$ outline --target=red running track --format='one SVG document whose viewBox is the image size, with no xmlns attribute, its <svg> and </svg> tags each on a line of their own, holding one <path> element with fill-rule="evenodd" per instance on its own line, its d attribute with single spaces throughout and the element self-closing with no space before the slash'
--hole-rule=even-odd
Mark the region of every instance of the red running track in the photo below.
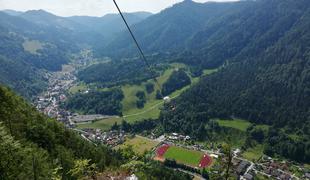
<svg viewBox="0 0 310 180">
<path fill-rule="evenodd" d="M 163 156 L 167 150 L 168 150 L 170 146 L 167 144 L 163 144 L 163 145 L 158 148 L 157 147 L 156 154 L 158 157 L 163 157 Z"/>
<path fill-rule="evenodd" d="M 203 168 L 208 167 L 212 164 L 212 159 L 209 155 L 205 154 L 201 159 L 199 164 L 199 168 Z"/>
</svg>

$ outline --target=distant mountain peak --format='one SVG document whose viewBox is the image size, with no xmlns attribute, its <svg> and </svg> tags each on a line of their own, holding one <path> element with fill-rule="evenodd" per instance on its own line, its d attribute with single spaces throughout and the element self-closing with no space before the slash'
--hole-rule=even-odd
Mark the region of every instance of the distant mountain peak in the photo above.
<svg viewBox="0 0 310 180">
<path fill-rule="evenodd" d="M 181 3 L 185 4 L 184 3 L 188 4 L 197 3 L 192 0 L 185 0 Z"/>
<path fill-rule="evenodd" d="M 197 4 L 201 4 L 199 3 L 198 3 L 192 0 L 185 0 L 179 3 L 177 3 L 172 7 L 188 7 L 195 6 Z"/>
<path fill-rule="evenodd" d="M 55 16 L 55 15 L 42 9 L 37 9 L 39 10 L 29 10 L 24 13 L 25 14 L 39 15 L 42 14 L 48 15 Z"/>
<path fill-rule="evenodd" d="M 149 16 L 154 15 L 150 12 L 144 11 L 138 11 L 136 12 L 125 12 L 122 14 L 127 15 L 131 15 L 140 16 L 145 18 Z M 109 13 L 103 16 L 104 17 L 112 17 L 116 15 L 118 15 L 118 13 Z"/>
<path fill-rule="evenodd" d="M 22 14 L 23 12 L 24 14 L 24 12 L 12 10 L 10 9 L 6 9 L 1 11 L 9 15 L 14 16 L 18 16 Z"/>
</svg>

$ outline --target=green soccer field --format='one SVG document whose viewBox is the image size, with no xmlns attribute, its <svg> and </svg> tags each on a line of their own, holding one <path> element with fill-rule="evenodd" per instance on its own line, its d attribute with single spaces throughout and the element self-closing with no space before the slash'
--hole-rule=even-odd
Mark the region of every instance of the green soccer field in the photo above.
<svg viewBox="0 0 310 180">
<path fill-rule="evenodd" d="M 171 146 L 164 155 L 165 158 L 168 159 L 173 159 L 177 161 L 179 163 L 191 166 L 197 167 L 203 155 L 203 153 L 198 151 L 190 150 L 186 149 L 181 147 Z"/>
</svg>

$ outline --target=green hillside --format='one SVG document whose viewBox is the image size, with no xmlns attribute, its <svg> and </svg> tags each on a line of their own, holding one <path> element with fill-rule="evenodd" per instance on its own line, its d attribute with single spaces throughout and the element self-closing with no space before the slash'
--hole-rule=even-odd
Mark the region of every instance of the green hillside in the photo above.
<svg viewBox="0 0 310 180">
<path fill-rule="evenodd" d="M 151 161 L 144 163 L 140 158 L 135 157 L 133 162 L 130 156 L 123 156 L 124 152 L 120 151 L 116 152 L 106 146 L 100 145 L 96 145 L 85 140 L 76 133 L 66 128 L 60 123 L 53 119 L 49 119 L 38 112 L 26 102 L 6 88 L 0 86 L 0 179 L 14 180 L 17 179 L 66 179 L 75 180 L 79 179 L 100 178 L 104 177 L 102 174 L 126 173 L 124 174 L 136 173 L 139 178 L 154 179 L 162 178 L 167 179 L 190 179 L 190 176 L 180 172 L 171 170 L 166 168 L 162 165 Z M 139 163 L 139 167 L 132 169 L 131 165 L 127 168 L 126 163 L 130 164 L 135 162 Z M 122 164 L 123 168 L 119 168 Z"/>
<path fill-rule="evenodd" d="M 87 141 L 82 139 L 79 135 L 67 129 L 60 123 L 46 117 L 37 112 L 22 99 L 14 94 L 6 88 L 0 86 L 0 130 L 1 136 L 0 140 L 1 148 L 0 155 L 1 179 L 50 179 L 52 175 L 62 177 L 62 179 L 76 179 L 69 172 L 74 166 L 75 161 L 79 159 L 89 159 L 91 163 L 96 163 L 98 168 L 102 170 L 108 166 L 118 166 L 121 161 L 118 159 L 117 155 L 105 147 L 101 146 L 97 147 Z M 57 174 L 52 173 L 58 168 Z"/>
<path fill-rule="evenodd" d="M 213 52 L 223 53 L 223 45 L 226 49 L 236 50 L 233 56 L 221 57 L 221 61 L 225 59 L 228 61 L 218 72 L 204 78 L 196 85 L 176 100 L 177 108 L 173 114 L 168 108 L 162 112 L 161 121 L 168 132 L 177 129 L 195 135 L 191 130 L 199 127 L 208 122 L 210 118 L 225 118 L 236 117 L 248 120 L 256 124 L 267 124 L 273 126 L 265 136 L 264 141 L 267 145 L 263 151 L 269 155 L 279 154 L 285 157 L 304 162 L 309 162 L 309 130 L 310 125 L 309 116 L 310 99 L 309 92 L 310 83 L 309 49 L 309 41 L 310 33 L 309 29 L 310 9 L 309 1 L 294 1 L 290 0 L 280 1 L 276 0 L 270 1 L 261 0 L 256 2 L 255 10 L 249 9 L 238 15 L 238 19 L 248 19 L 244 21 L 237 21 L 233 24 L 239 27 L 223 36 L 225 42 L 212 47 Z M 235 34 L 248 34 L 254 26 L 253 32 L 259 30 L 262 34 L 255 36 L 247 43 L 243 43 L 240 38 L 236 38 Z M 286 133 L 299 131 L 299 139 L 289 138 Z M 267 15 L 274 23 L 267 23 L 266 19 L 256 20 Z M 238 51 L 234 48 L 242 46 L 242 50 Z M 274 11 L 268 11 L 271 7 Z M 237 23 L 242 22 L 242 26 Z"/>
</svg>

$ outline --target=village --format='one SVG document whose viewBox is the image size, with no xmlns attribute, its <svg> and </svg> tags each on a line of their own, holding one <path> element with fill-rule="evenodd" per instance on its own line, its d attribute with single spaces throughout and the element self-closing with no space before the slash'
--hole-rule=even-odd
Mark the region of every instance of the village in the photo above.
<svg viewBox="0 0 310 180">
<path fill-rule="evenodd" d="M 293 162 L 283 161 L 271 158 L 265 155 L 261 157 L 260 161 L 253 162 L 243 158 L 241 155 L 241 150 L 237 148 L 238 149 L 233 149 L 232 154 L 233 155 L 232 162 L 232 170 L 238 179 L 245 180 L 253 180 L 257 174 L 265 177 L 269 179 L 286 180 L 310 179 L 309 174 L 305 168 L 300 165 Z M 182 147 L 187 149 L 196 150 L 204 152 L 214 159 L 218 159 L 221 158 L 225 159 L 225 155 L 223 154 L 223 150 L 220 148 L 208 149 L 204 149 L 204 147 L 199 144 L 189 145 L 180 144 L 180 142 L 190 140 L 190 137 L 188 136 L 181 135 L 177 133 L 172 133 L 166 136 L 163 143 L 167 144 L 171 144 Z M 302 173 L 301 177 L 298 177 L 291 172 L 289 166 L 294 166 L 299 169 Z M 214 165 L 212 172 L 216 174 L 224 172 L 217 171 Z"/>
<path fill-rule="evenodd" d="M 90 123 L 94 121 L 109 118 L 112 116 L 99 115 L 95 114 L 89 115 L 80 115 L 61 108 L 61 104 L 67 100 L 67 93 L 70 88 L 75 85 L 77 79 L 74 74 L 75 68 L 72 66 L 68 65 L 64 71 L 49 74 L 49 85 L 46 92 L 37 97 L 34 104 L 38 110 L 50 117 L 54 118 L 63 123 L 64 123 L 67 128 L 70 128 L 76 131 L 85 139 L 96 144 L 105 144 L 112 147 L 115 147 L 125 142 L 128 135 L 130 135 L 123 131 L 111 130 L 106 132 L 99 129 L 75 129 L 77 123 Z M 241 150 L 236 148 L 233 152 L 232 166 L 233 171 L 238 178 L 242 180 L 254 180 L 255 175 L 259 174 L 268 178 L 281 180 L 302 179 L 310 179 L 310 173 L 305 170 L 303 166 L 295 163 L 294 166 L 303 174 L 298 177 L 292 173 L 289 167 L 294 164 L 291 162 L 284 162 L 275 160 L 270 157 L 264 156 L 257 162 L 253 162 L 245 159 L 240 156 Z M 155 139 L 162 144 L 170 144 L 184 148 L 203 152 L 210 155 L 213 159 L 218 159 L 224 155 L 220 147 L 206 150 L 201 144 L 185 145 L 183 143 L 191 140 L 190 136 L 174 133 L 163 135 L 160 138 L 153 136 L 148 137 L 153 140 Z M 223 173 L 216 170 L 216 165 L 212 169 L 211 173 Z"/>
<path fill-rule="evenodd" d="M 301 170 L 300 171 L 305 173 L 301 176 L 303 177 L 298 177 L 291 172 L 289 168 L 292 164 L 291 162 L 280 161 L 267 156 L 263 156 L 258 162 L 253 162 L 248 160 L 241 157 L 241 149 L 234 149 L 232 153 L 233 156 L 232 161 L 232 172 L 234 172 L 235 176 L 242 180 L 253 180 L 257 174 L 265 177 L 269 179 L 285 180 L 289 180 L 310 179 L 309 175 L 304 168 L 296 164 L 294 165 Z M 177 146 L 186 149 L 195 151 L 199 151 L 209 155 L 218 162 L 221 158 L 225 159 L 222 149 L 218 148 L 210 150 L 204 149 L 204 147 L 198 144 L 190 145 L 185 145 L 178 142 L 190 141 L 190 137 L 176 133 L 172 133 L 168 135 L 163 135 L 156 138 L 151 136 L 150 139 L 152 141 L 157 141 L 160 143 L 156 146 L 159 147 L 164 144 L 168 144 L 171 146 Z M 98 129 L 84 129 L 82 130 L 78 130 L 81 134 L 81 136 L 91 142 L 97 143 L 101 143 L 109 146 L 113 148 L 123 144 L 126 140 L 126 136 L 133 136 L 123 131 L 112 130 L 105 132 Z M 217 166 L 212 166 L 211 173 L 219 174 L 224 173 L 219 170 L 217 170 Z M 154 147 L 154 152 L 156 149 Z"/>
</svg>

